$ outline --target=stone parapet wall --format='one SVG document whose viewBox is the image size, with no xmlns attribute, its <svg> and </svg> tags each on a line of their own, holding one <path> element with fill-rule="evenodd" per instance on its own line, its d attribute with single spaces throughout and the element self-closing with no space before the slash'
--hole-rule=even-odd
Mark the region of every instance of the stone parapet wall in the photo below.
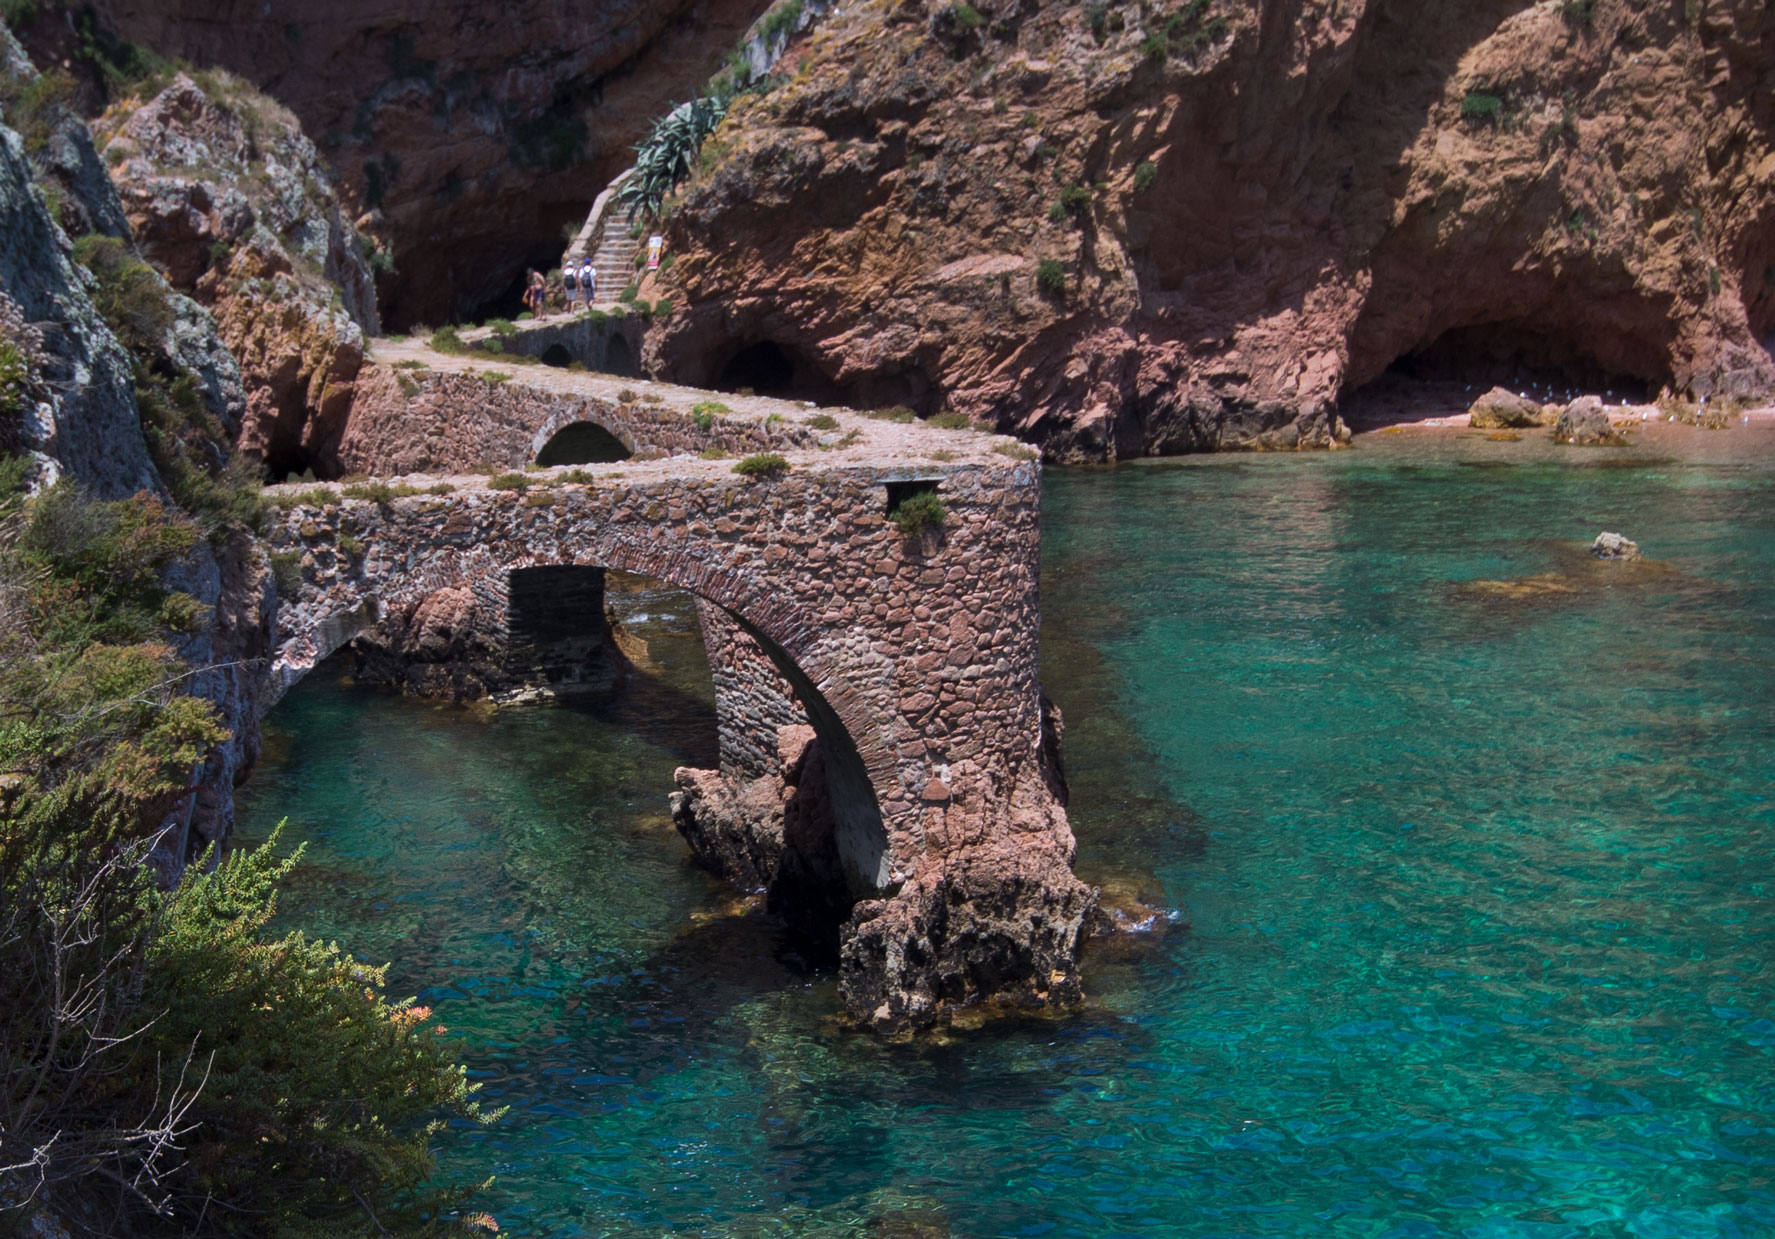
<svg viewBox="0 0 1775 1239">
<path fill-rule="evenodd" d="M 483 374 L 510 374 L 489 365 L 478 373 L 373 366 L 359 375 L 351 415 L 336 454 L 346 473 L 392 476 L 416 473 L 453 473 L 480 467 L 519 469 L 532 462 L 554 434 L 575 422 L 589 422 L 606 429 L 640 459 L 701 453 L 712 448 L 737 456 L 810 447 L 816 436 L 804 426 L 789 422 L 706 414 L 710 426 L 702 427 L 692 409 L 645 400 L 646 386 L 637 382 L 629 400 L 620 397 L 625 388 L 614 385 L 603 395 L 553 390 L 534 381 L 487 381 Z"/>
</svg>

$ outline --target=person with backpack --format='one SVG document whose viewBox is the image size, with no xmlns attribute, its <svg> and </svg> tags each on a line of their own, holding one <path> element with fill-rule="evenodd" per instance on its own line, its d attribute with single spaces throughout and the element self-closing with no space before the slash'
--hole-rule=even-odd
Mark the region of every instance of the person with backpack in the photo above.
<svg viewBox="0 0 1775 1239">
<path fill-rule="evenodd" d="M 585 303 L 588 308 L 592 305 L 596 291 L 596 283 L 597 275 L 595 267 L 589 255 L 584 258 L 580 273 L 580 284 Z"/>
<path fill-rule="evenodd" d="M 562 275 L 563 293 L 566 311 L 571 313 L 578 293 L 576 267 L 570 256 L 564 262 L 562 268 Z"/>
</svg>

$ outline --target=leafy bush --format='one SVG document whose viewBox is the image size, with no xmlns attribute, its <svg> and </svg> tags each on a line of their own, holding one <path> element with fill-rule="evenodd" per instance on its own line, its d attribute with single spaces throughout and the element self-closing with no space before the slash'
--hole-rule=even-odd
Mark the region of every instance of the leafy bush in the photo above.
<svg viewBox="0 0 1775 1239">
<path fill-rule="evenodd" d="M 1496 125 L 1503 115 L 1503 100 L 1498 96 L 1477 91 L 1467 93 L 1463 98 L 1460 115 L 1463 120 Z"/>
<path fill-rule="evenodd" d="M 936 428 L 956 430 L 970 428 L 972 424 L 966 414 L 954 411 L 937 414 L 928 419 L 927 424 Z"/>
<path fill-rule="evenodd" d="M 838 429 L 840 425 L 839 421 L 830 415 L 822 413 L 806 419 L 803 424 L 816 430 L 827 431 Z"/>
<path fill-rule="evenodd" d="M 1597 0 L 1562 0 L 1559 9 L 1561 17 L 1570 24 L 1584 26 L 1593 25 Z"/>
<path fill-rule="evenodd" d="M 1024 461 L 1037 459 L 1041 453 L 1021 443 L 1009 442 L 997 444 L 993 449 L 995 453 L 1017 460 Z"/>
<path fill-rule="evenodd" d="M 1154 33 L 1147 36 L 1140 45 L 1140 51 L 1146 59 L 1156 62 L 1164 62 L 1169 56 L 1169 45 L 1166 36 L 1161 33 Z"/>
<path fill-rule="evenodd" d="M 292 599 L 299 595 L 304 581 L 301 564 L 302 552 L 298 550 L 273 551 L 270 557 L 277 594 L 284 600 Z"/>
<path fill-rule="evenodd" d="M 475 1104 L 464 1073 L 430 1023 L 430 1009 L 383 997 L 385 969 L 361 965 L 334 945 L 308 940 L 303 934 L 267 935 L 278 891 L 302 853 L 279 859 L 276 833 L 263 847 L 230 855 L 213 873 L 195 865 L 179 889 L 159 902 L 145 995 L 151 1008 L 165 1012 L 151 1029 L 141 1056 L 176 1064 L 194 1044 L 207 1058 L 207 1079 L 187 1117 L 197 1124 L 184 1165 L 172 1179 L 174 1212 L 188 1221 L 204 1215 L 216 1234 L 307 1233 L 376 1234 L 393 1225 L 408 1233 L 461 1200 L 463 1192 L 422 1186 L 435 1167 L 427 1146 L 449 1114 L 476 1123 L 492 1119 Z"/>
<path fill-rule="evenodd" d="M 661 204 L 668 194 L 690 176 L 699 149 L 706 138 L 717 128 L 725 114 L 728 104 L 725 98 L 700 97 L 680 105 L 655 124 L 646 138 L 636 146 L 637 158 L 631 175 L 619 192 L 618 201 L 628 207 L 628 218 L 657 218 Z"/>
<path fill-rule="evenodd" d="M 445 326 L 434 332 L 429 341 L 429 347 L 436 352 L 452 355 L 460 355 L 469 351 L 469 347 L 461 338 L 456 328 L 451 326 Z"/>
<path fill-rule="evenodd" d="M 1066 283 L 1065 271 L 1061 261 L 1054 259 L 1043 259 L 1038 264 L 1036 274 L 1036 283 L 1043 292 L 1052 295 L 1059 295 L 1064 291 Z"/>
<path fill-rule="evenodd" d="M 966 0 L 960 0 L 948 10 L 955 28 L 962 31 L 972 31 L 985 24 L 987 19 L 982 13 Z"/>
<path fill-rule="evenodd" d="M 521 492 L 527 489 L 529 481 L 525 474 L 509 472 L 491 476 L 486 484 L 490 488 L 498 490 L 513 490 Z"/>
<path fill-rule="evenodd" d="M 718 446 L 711 446 L 699 452 L 699 458 L 705 460 L 720 460 L 728 458 L 729 453 Z"/>
<path fill-rule="evenodd" d="M 790 467 L 788 460 L 780 453 L 770 452 L 749 455 L 734 464 L 732 472 L 744 476 L 756 476 L 775 475 L 787 471 Z"/>
<path fill-rule="evenodd" d="M 440 481 L 427 488 L 425 493 L 432 495 L 447 495 L 455 492 L 456 487 L 450 483 Z"/>
<path fill-rule="evenodd" d="M 343 494 L 346 498 L 367 500 L 380 504 L 387 504 L 394 496 L 394 490 L 384 481 L 368 481 L 343 487 Z"/>
<path fill-rule="evenodd" d="M 564 483 L 592 486 L 596 480 L 595 476 L 587 470 L 575 467 L 558 476 L 557 481 Z"/>
<path fill-rule="evenodd" d="M 628 388 L 623 388 L 618 391 L 616 397 L 617 401 L 622 404 L 628 404 L 635 403 L 639 398 L 636 392 Z"/>
<path fill-rule="evenodd" d="M 154 269 L 132 255 L 120 239 L 92 233 L 75 241 L 74 258 L 94 275 L 98 286 L 93 298 L 95 306 L 122 344 L 139 357 L 153 357 L 161 351 L 174 316 L 167 299 L 169 290 Z"/>
<path fill-rule="evenodd" d="M 948 515 L 946 506 L 936 492 L 922 491 L 901 500 L 888 515 L 902 535 L 910 539 L 919 537 L 928 531 L 934 531 L 942 528 Z"/>
<path fill-rule="evenodd" d="M 1157 179 L 1158 171 L 1155 165 L 1150 162 L 1141 162 L 1135 169 L 1133 179 L 1133 186 L 1136 192 L 1143 192 L 1150 188 Z"/>
<path fill-rule="evenodd" d="M 509 382 L 512 377 L 510 373 L 494 370 L 489 370 L 480 373 L 480 377 L 488 386 L 493 387 Z"/>
</svg>

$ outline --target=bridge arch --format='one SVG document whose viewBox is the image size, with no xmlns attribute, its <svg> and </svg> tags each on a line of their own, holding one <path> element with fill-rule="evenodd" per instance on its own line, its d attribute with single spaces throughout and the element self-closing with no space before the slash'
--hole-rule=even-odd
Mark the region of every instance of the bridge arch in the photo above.
<svg viewBox="0 0 1775 1239">
<path fill-rule="evenodd" d="M 821 629 L 812 617 L 804 615 L 792 601 L 735 571 L 618 536 L 549 560 L 528 559 L 505 570 L 561 562 L 627 571 L 679 588 L 720 610 L 754 641 L 793 690 L 820 743 L 833 813 L 838 854 L 853 898 L 877 897 L 897 886 L 896 859 L 909 866 L 911 859 L 894 857 L 886 805 L 898 804 L 899 772 L 889 739 L 894 733 L 893 721 L 875 706 L 866 691 L 873 655 L 841 658 L 813 639 Z M 891 674 L 885 666 L 874 669 L 884 678 Z"/>
<path fill-rule="evenodd" d="M 612 463 L 633 458 L 639 446 L 626 428 L 609 426 L 589 415 L 589 407 L 567 407 L 554 412 L 545 420 L 532 437 L 530 456 L 533 462 L 542 466 Z"/>
</svg>

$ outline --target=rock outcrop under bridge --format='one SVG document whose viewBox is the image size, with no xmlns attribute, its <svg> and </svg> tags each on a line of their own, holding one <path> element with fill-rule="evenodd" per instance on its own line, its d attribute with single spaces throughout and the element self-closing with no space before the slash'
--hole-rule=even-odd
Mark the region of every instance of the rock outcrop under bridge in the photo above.
<svg viewBox="0 0 1775 1239">
<path fill-rule="evenodd" d="M 391 488 L 286 485 L 270 540 L 288 568 L 300 565 L 301 591 L 280 610 L 274 693 L 371 626 L 402 621 L 444 591 L 471 589 L 498 597 L 514 573 L 568 565 L 642 573 L 696 595 L 715 679 L 722 768 L 679 772 L 673 815 L 698 856 L 742 885 L 767 890 L 773 911 L 837 947 L 843 1000 L 858 1019 L 888 1032 L 930 1025 L 965 1003 L 1047 1005 L 1077 998 L 1077 945 L 1096 896 L 1071 873 L 1073 839 L 1062 804 L 1056 719 L 1038 684 L 1040 466 L 1020 444 L 985 433 L 894 422 L 761 398 L 722 396 L 726 411 L 708 409 L 709 393 L 536 367 L 505 378 L 474 357 L 444 357 L 410 345 L 384 345 L 348 436 L 358 469 L 385 477 Z M 566 435 L 602 436 L 630 458 L 528 471 L 523 490 L 491 486 L 485 469 L 522 469 Z M 908 535 L 889 517 L 894 505 L 927 490 L 947 509 L 939 527 Z M 736 455 L 780 452 L 788 467 L 750 477 L 733 471 Z"/>
</svg>

